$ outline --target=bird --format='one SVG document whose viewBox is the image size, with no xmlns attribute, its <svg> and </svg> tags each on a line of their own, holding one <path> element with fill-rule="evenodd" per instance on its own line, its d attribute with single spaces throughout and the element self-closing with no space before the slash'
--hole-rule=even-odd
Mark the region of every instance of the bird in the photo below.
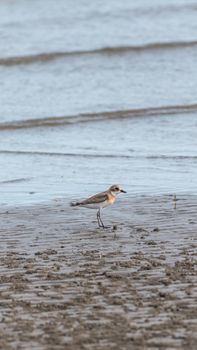
<svg viewBox="0 0 197 350">
<path fill-rule="evenodd" d="M 126 191 L 119 185 L 115 184 L 115 185 L 110 186 L 108 190 L 101 192 L 81 201 L 72 202 L 69 204 L 73 207 L 84 207 L 92 209 L 97 209 L 97 218 L 98 226 L 103 228 L 104 230 L 105 226 L 101 218 L 101 210 L 106 207 L 113 204 L 115 202 L 116 198 L 117 195 L 122 192 L 122 193 L 126 193 Z"/>
</svg>

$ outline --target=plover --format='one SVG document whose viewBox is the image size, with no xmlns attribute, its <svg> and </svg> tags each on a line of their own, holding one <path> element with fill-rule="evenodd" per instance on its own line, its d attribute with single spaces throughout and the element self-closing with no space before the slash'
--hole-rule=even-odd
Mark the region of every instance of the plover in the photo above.
<svg viewBox="0 0 197 350">
<path fill-rule="evenodd" d="M 101 218 L 101 210 L 106 207 L 114 203 L 116 199 L 117 194 L 122 193 L 120 192 L 126 193 L 126 191 L 124 191 L 120 185 L 112 185 L 108 190 L 97 194 L 88 198 L 84 200 L 70 203 L 70 205 L 74 207 L 77 206 L 82 207 L 86 207 L 92 209 L 97 209 L 97 219 L 99 227 L 105 228 L 105 227 Z"/>
</svg>

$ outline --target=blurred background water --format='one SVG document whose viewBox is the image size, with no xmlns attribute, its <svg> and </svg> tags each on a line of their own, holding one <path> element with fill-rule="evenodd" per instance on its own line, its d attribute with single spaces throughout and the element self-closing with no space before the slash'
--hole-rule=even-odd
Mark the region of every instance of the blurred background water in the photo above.
<svg viewBox="0 0 197 350">
<path fill-rule="evenodd" d="M 121 183 L 131 195 L 143 194 L 196 192 L 197 188 L 197 46 L 197 1 L 181 0 L 120 1 L 116 0 L 78 0 L 74 2 L 70 0 L 0 0 L 0 7 L 0 186 L 1 198 L 0 203 L 4 205 L 23 204 L 54 199 L 59 196 L 70 198 L 77 196 L 84 196 L 103 189 L 115 182 Z"/>
</svg>

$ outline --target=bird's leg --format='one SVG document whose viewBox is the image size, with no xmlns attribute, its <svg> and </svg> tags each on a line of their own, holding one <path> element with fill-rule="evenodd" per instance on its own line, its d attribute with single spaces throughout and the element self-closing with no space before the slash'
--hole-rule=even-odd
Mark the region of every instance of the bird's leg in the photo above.
<svg viewBox="0 0 197 350">
<path fill-rule="evenodd" d="M 100 214 L 99 216 L 100 212 L 99 209 L 97 213 L 97 218 L 98 226 L 101 227 L 100 220 Z"/>
<path fill-rule="evenodd" d="M 103 228 L 105 228 L 105 227 L 101 218 L 100 211 L 100 210 L 99 208 L 98 214 L 100 221 L 102 229 Z"/>
</svg>

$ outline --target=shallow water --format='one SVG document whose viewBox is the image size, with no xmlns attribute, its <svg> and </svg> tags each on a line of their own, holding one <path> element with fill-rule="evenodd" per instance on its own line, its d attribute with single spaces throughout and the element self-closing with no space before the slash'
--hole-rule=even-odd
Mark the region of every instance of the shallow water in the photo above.
<svg viewBox="0 0 197 350">
<path fill-rule="evenodd" d="M 83 196 L 102 190 L 114 182 L 122 183 L 133 196 L 139 193 L 179 193 L 196 191 L 197 160 L 196 156 L 197 116 L 197 71 L 196 64 L 197 44 L 196 1 L 151 1 L 147 4 L 145 0 L 137 2 L 125 1 L 79 1 L 73 6 L 71 1 L 58 0 L 58 5 L 52 1 L 21 1 L 20 3 L 1 1 L 0 7 L 2 16 L 0 46 L 0 177 L 1 204 L 24 204 L 44 200 L 54 199 L 58 196 L 68 197 Z"/>
<path fill-rule="evenodd" d="M 5 130 L 1 132 L 0 154 L 1 170 L 0 178 L 1 202 L 9 204 L 54 199 L 60 197 L 73 198 L 77 196 L 86 196 L 97 191 L 102 191 L 111 184 L 118 182 L 122 183 L 131 196 L 144 193 L 191 193 L 197 190 L 196 180 L 197 174 L 197 160 L 196 151 L 197 147 L 196 128 L 197 122 L 195 114 L 184 115 L 144 117 L 129 118 L 124 120 L 119 119 L 97 122 L 69 125 L 58 127 L 27 129 Z"/>
<path fill-rule="evenodd" d="M 89 55 L 75 57 L 61 58 L 51 62 L 33 63 L 28 65 L 0 66 L 0 80 L 4 82 L 1 91 L 1 122 L 10 122 L 16 120 L 43 119 L 61 116 L 66 117 L 92 113 L 102 113 L 107 111 L 120 112 L 127 110 L 139 110 L 146 108 L 177 106 L 181 106 L 186 109 L 196 103 L 197 91 L 197 69 L 196 62 L 197 46 L 193 48 L 153 51 L 140 53 L 132 52 L 120 54 L 98 55 Z"/>
<path fill-rule="evenodd" d="M 120 3 L 118 0 L 97 0 L 93 2 L 86 0 L 79 0 L 75 1 L 75 7 L 71 0 L 59 0 L 58 3 L 51 0 L 34 0 L 15 2 L 5 0 L 1 2 L 1 45 L 5 47 L 1 57 L 13 57 L 24 56 L 46 52 L 68 52 L 95 49 L 105 47 L 111 47 L 143 45 L 156 42 L 157 43 L 196 40 L 195 31 L 197 26 L 196 21 L 196 12 L 197 8 L 195 0 L 168 0 L 164 2 L 161 0 L 152 0 L 148 2 L 145 0 L 141 0 L 137 2 L 126 0 Z"/>
</svg>

